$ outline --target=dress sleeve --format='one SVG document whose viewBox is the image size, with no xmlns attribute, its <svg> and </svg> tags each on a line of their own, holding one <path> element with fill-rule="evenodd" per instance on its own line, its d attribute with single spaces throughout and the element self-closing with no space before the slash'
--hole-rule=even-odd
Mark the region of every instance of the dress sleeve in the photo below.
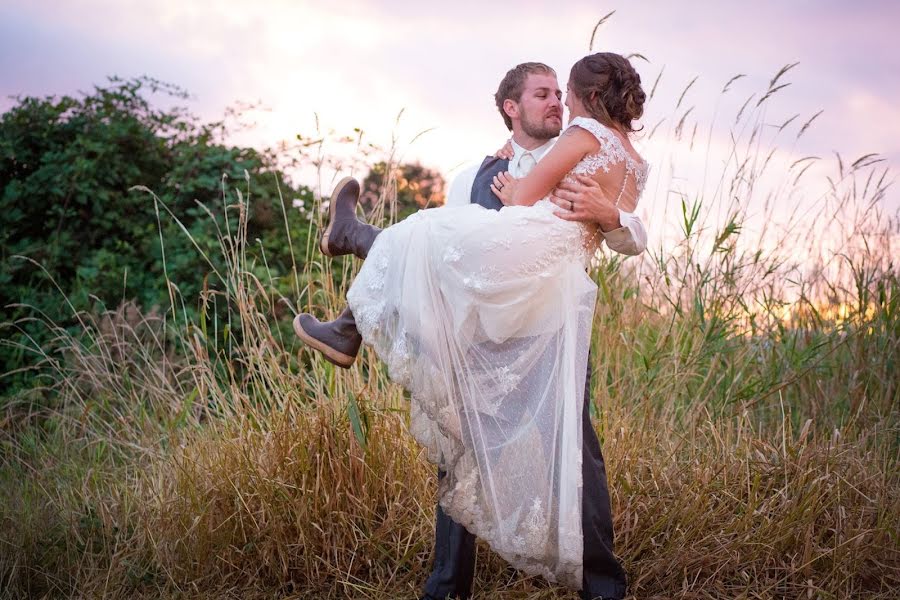
<svg viewBox="0 0 900 600">
<path fill-rule="evenodd" d="M 570 122 L 569 127 L 576 126 L 589 132 L 600 142 L 602 146 L 609 146 L 613 140 L 618 140 L 611 133 L 608 128 L 603 125 L 596 120 L 591 118 L 581 117 L 576 117 Z"/>
</svg>

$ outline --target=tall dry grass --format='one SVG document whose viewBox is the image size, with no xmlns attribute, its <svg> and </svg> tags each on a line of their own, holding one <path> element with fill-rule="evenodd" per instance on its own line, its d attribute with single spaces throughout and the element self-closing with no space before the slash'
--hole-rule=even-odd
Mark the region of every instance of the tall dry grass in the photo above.
<svg viewBox="0 0 900 600">
<path fill-rule="evenodd" d="M 350 260 L 325 261 L 311 248 L 297 248 L 293 298 L 279 297 L 273 281 L 258 280 L 247 262 L 246 218 L 252 197 L 249 187 L 222 194 L 233 220 L 219 241 L 229 267 L 217 289 L 186 300 L 172 287 L 170 311 L 146 315 L 130 304 L 100 315 L 78 314 L 83 334 L 73 337 L 55 323 L 46 324 L 58 334 L 52 347 L 28 349 L 43 356 L 43 375 L 32 392 L 7 401 L 0 416 L 0 589 L 5 597 L 195 597 L 414 598 L 428 574 L 433 534 L 435 472 L 406 432 L 406 401 L 369 351 L 346 373 L 302 349 L 278 324 L 282 304 L 333 315 L 355 266 Z M 823 205 L 833 207 L 814 220 L 794 221 L 781 246 L 752 238 L 743 227 L 769 150 L 759 147 L 760 114 L 749 111 L 738 119 L 732 160 L 723 169 L 719 193 L 681 204 L 682 237 L 639 261 L 604 256 L 593 271 L 599 287 L 592 366 L 595 422 L 606 456 L 618 545 L 635 598 L 894 598 L 900 583 L 900 477 L 898 473 L 898 360 L 900 345 L 900 300 L 892 223 L 864 209 L 883 200 L 888 184 L 874 163 L 840 171 Z M 479 547 L 475 598 L 572 598 L 573 594 L 516 574 L 486 548 Z M 857 220 L 829 257 L 815 235 L 827 222 Z M 221 346 L 222 333 L 211 329 L 226 306 L 234 335 Z M 794 173 L 778 193 L 788 198 L 804 185 Z M 197 320 L 183 311 L 186 301 L 203 307 Z M 381 214 L 391 215 L 391 185 L 387 185 Z M 672 137 L 685 129 L 683 118 L 672 123 Z M 797 266 L 790 258 L 799 253 L 813 257 Z"/>
</svg>

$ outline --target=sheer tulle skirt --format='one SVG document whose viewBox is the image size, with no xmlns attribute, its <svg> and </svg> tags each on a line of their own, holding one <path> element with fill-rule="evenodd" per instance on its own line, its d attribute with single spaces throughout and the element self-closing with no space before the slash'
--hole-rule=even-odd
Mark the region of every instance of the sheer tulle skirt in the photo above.
<svg viewBox="0 0 900 600">
<path fill-rule="evenodd" d="M 448 515 L 486 542 L 515 567 L 580 590 L 582 581 L 581 480 L 581 411 L 596 287 L 585 272 L 589 234 L 583 226 L 556 218 L 550 203 L 542 201 L 532 207 L 508 207 L 496 212 L 474 205 L 422 211 L 380 233 L 347 297 L 364 340 L 386 362 L 391 378 L 411 392 L 410 431 L 426 449 L 430 459 L 448 472 L 439 489 L 440 503 Z"/>
</svg>

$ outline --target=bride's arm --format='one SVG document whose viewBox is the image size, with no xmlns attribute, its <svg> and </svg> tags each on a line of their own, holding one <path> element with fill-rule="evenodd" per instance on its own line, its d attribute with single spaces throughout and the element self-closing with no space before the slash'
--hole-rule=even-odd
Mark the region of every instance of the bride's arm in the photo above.
<svg viewBox="0 0 900 600">
<path fill-rule="evenodd" d="M 519 180 L 501 179 L 496 178 L 492 189 L 505 205 L 515 205 L 530 206 L 546 196 L 581 159 L 587 154 L 595 152 L 599 149 L 599 143 L 591 133 L 579 127 L 571 127 L 562 134 L 557 142 L 547 155 L 541 159 L 527 176 Z M 501 181 L 501 187 L 496 185 Z"/>
</svg>

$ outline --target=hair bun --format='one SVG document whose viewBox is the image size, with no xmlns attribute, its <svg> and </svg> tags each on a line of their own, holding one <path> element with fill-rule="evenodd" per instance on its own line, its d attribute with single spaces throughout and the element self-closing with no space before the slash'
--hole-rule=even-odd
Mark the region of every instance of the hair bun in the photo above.
<svg viewBox="0 0 900 600">
<path fill-rule="evenodd" d="M 632 122 L 641 118 L 646 97 L 641 84 L 641 78 L 628 59 L 616 53 L 597 53 L 583 58 L 572 67 L 570 82 L 574 93 L 584 104 L 593 117 L 608 124 L 614 122 L 628 131 L 633 131 Z"/>
<path fill-rule="evenodd" d="M 629 62 L 626 61 L 627 67 L 619 71 L 619 75 L 621 84 L 621 93 L 625 103 L 626 110 L 632 120 L 640 119 L 643 114 L 643 106 L 646 100 L 646 95 L 641 86 L 641 80 L 640 76 Z"/>
</svg>

